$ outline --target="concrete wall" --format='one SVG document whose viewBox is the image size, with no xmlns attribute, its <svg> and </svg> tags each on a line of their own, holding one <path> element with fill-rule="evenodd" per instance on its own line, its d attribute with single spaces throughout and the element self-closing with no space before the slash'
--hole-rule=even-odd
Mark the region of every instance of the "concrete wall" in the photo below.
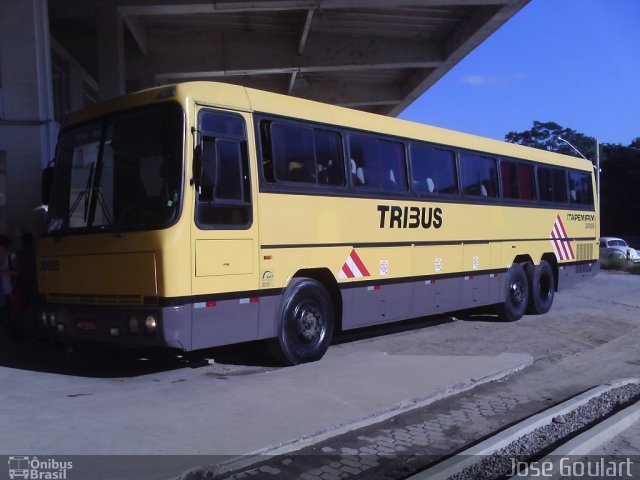
<svg viewBox="0 0 640 480">
<path fill-rule="evenodd" d="M 26 228 L 36 233 L 38 226 L 30 211 L 40 205 L 40 170 L 53 156 L 58 127 L 53 120 L 50 53 L 47 0 L 1 0 L 0 5 L 0 150 L 4 159 L 5 191 L 5 204 L 0 203 L 0 231 L 16 239 L 21 229 Z"/>
</svg>

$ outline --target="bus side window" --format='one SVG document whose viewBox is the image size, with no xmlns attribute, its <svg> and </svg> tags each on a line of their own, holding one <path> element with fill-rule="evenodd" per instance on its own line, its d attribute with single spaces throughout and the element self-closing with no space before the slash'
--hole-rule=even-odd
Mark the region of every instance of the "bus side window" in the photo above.
<svg viewBox="0 0 640 480">
<path fill-rule="evenodd" d="M 276 182 L 293 182 L 316 183 L 316 173 L 313 146 L 313 132 L 310 128 L 273 122 L 271 126 L 272 142 L 272 152 L 275 175 Z"/>
<path fill-rule="evenodd" d="M 570 202 L 574 204 L 585 205 L 593 205 L 593 191 L 590 173 L 575 171 L 569 171 L 569 188 L 571 193 Z"/>
<path fill-rule="evenodd" d="M 320 185 L 331 185 L 340 186 L 344 185 L 344 172 L 341 141 L 338 133 L 305 126 L 287 124 L 278 122 L 261 122 L 270 125 L 269 130 L 261 129 L 263 152 L 263 171 L 267 181 L 279 183 L 294 183 Z"/>
<path fill-rule="evenodd" d="M 260 123 L 260 134 L 261 144 L 262 160 L 263 174 L 266 181 L 270 183 L 275 183 L 275 177 L 273 169 L 272 147 L 270 126 L 271 122 L 265 120 Z"/>
<path fill-rule="evenodd" d="M 382 183 L 382 190 L 392 192 L 405 192 L 407 188 L 404 147 L 402 143 L 383 140 L 378 140 L 378 152 L 380 160 Z"/>
<path fill-rule="evenodd" d="M 351 135 L 349 138 L 351 181 L 352 185 L 359 187 L 370 187 L 377 188 L 377 184 L 374 179 L 374 170 L 378 169 L 375 145 L 375 139 L 359 135 Z"/>
<path fill-rule="evenodd" d="M 345 183 L 341 139 L 338 133 L 329 131 L 314 129 L 315 151 L 317 174 L 317 180 L 319 185 L 328 185 L 343 186 Z"/>
<path fill-rule="evenodd" d="M 519 198 L 522 200 L 536 200 L 535 181 L 534 170 L 532 165 L 520 163 L 517 166 L 518 186 L 519 184 L 520 194 Z"/>
<path fill-rule="evenodd" d="M 464 195 L 491 198 L 497 198 L 498 194 L 498 190 L 496 162 L 494 158 L 471 153 L 460 153 L 462 186 Z"/>
<path fill-rule="evenodd" d="M 564 169 L 547 167 L 538 167 L 538 184 L 540 195 L 540 200 L 547 202 L 564 203 L 568 202 L 567 191 L 567 185 L 566 172 Z"/>
<path fill-rule="evenodd" d="M 429 145 L 419 144 L 411 144 L 410 150 L 412 181 L 413 190 L 419 194 L 430 194 L 434 193 L 443 194 L 458 194 L 457 181 L 457 177 L 455 163 L 455 155 L 453 151 L 436 148 Z"/>
<path fill-rule="evenodd" d="M 561 203 L 565 203 L 568 201 L 567 190 L 567 177 L 565 169 L 553 168 L 552 171 L 552 179 L 554 195 L 554 201 Z"/>
<path fill-rule="evenodd" d="M 387 192 L 406 192 L 407 184 L 406 166 L 403 143 L 380 139 L 372 136 L 358 135 L 351 135 L 349 139 L 351 181 L 353 186 L 370 190 L 381 190 Z"/>
<path fill-rule="evenodd" d="M 535 186 L 533 165 L 517 162 L 501 160 L 500 165 L 502 191 L 504 199 L 529 200 L 535 200 Z"/>
</svg>

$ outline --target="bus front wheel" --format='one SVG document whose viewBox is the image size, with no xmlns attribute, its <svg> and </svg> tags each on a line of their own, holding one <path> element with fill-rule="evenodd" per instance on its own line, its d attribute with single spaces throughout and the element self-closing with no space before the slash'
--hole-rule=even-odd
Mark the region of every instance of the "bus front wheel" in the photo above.
<svg viewBox="0 0 640 480">
<path fill-rule="evenodd" d="M 507 289 L 504 302 L 498 306 L 498 317 L 506 321 L 515 321 L 521 319 L 527 309 L 529 294 L 529 285 L 526 273 L 521 264 L 515 263 L 510 267 L 508 274 Z"/>
<path fill-rule="evenodd" d="M 553 303 L 555 290 L 555 280 L 552 268 L 547 261 L 542 260 L 540 264 L 536 266 L 529 264 L 526 269 L 530 290 L 529 304 L 526 313 L 538 315 L 547 313 L 550 309 Z"/>
<path fill-rule="evenodd" d="M 324 287 L 316 280 L 309 278 L 294 278 L 285 291 L 277 314 L 277 337 L 271 340 L 271 350 L 275 357 L 285 365 L 295 365 L 318 360 L 324 356 L 331 342 L 334 328 L 334 316 L 331 298 Z"/>
</svg>

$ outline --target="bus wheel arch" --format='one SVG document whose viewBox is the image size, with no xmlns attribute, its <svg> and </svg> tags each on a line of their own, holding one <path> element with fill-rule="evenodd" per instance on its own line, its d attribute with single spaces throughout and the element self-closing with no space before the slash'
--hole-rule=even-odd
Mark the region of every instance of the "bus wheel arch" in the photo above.
<svg viewBox="0 0 640 480">
<path fill-rule="evenodd" d="M 296 276 L 289 283 L 284 292 L 278 307 L 276 317 L 276 337 L 269 341 L 270 350 L 276 359 L 286 365 L 295 365 L 319 360 L 326 352 L 332 340 L 335 324 L 334 303 L 328 290 L 319 280 L 310 277 Z"/>
<path fill-rule="evenodd" d="M 317 268 L 313 269 L 303 269 L 298 271 L 291 280 L 298 278 L 311 278 L 317 281 L 325 288 L 331 299 L 333 305 L 335 332 L 341 331 L 342 327 L 342 321 L 343 303 L 341 291 L 338 283 L 336 279 L 329 269 L 325 268 Z"/>
</svg>

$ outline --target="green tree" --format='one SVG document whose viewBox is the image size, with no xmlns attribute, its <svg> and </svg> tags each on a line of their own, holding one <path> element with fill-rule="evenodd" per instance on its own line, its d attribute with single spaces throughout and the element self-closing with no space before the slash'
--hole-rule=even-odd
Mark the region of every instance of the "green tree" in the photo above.
<svg viewBox="0 0 640 480">
<path fill-rule="evenodd" d="M 574 130 L 569 128 L 565 128 L 554 122 L 544 122 L 534 121 L 532 129 L 521 132 L 508 132 L 504 139 L 509 142 L 573 156 L 580 156 L 568 145 L 558 138 L 563 138 L 573 145 L 588 158 L 593 160 L 595 157 L 595 148 L 596 142 L 595 138 L 587 136 Z"/>
<path fill-rule="evenodd" d="M 640 236 L 640 197 L 637 193 L 640 188 L 640 136 L 627 146 L 605 143 L 600 145 L 601 184 L 600 186 L 601 202 L 600 206 L 602 235 L 629 236 Z M 595 164 L 596 139 L 569 128 L 565 128 L 554 122 L 544 122 L 534 121 L 532 129 L 521 132 L 509 132 L 505 137 L 506 141 L 554 152 L 575 156 L 579 156 L 570 146 L 557 139 L 560 137 L 568 141 Z"/>
<path fill-rule="evenodd" d="M 601 230 L 603 235 L 628 236 L 640 236 L 640 197 L 637 193 L 640 188 L 640 148 L 634 146 L 633 142 L 628 146 L 609 144 L 603 144 L 601 150 Z M 639 146 L 640 141 L 635 144 Z"/>
</svg>

